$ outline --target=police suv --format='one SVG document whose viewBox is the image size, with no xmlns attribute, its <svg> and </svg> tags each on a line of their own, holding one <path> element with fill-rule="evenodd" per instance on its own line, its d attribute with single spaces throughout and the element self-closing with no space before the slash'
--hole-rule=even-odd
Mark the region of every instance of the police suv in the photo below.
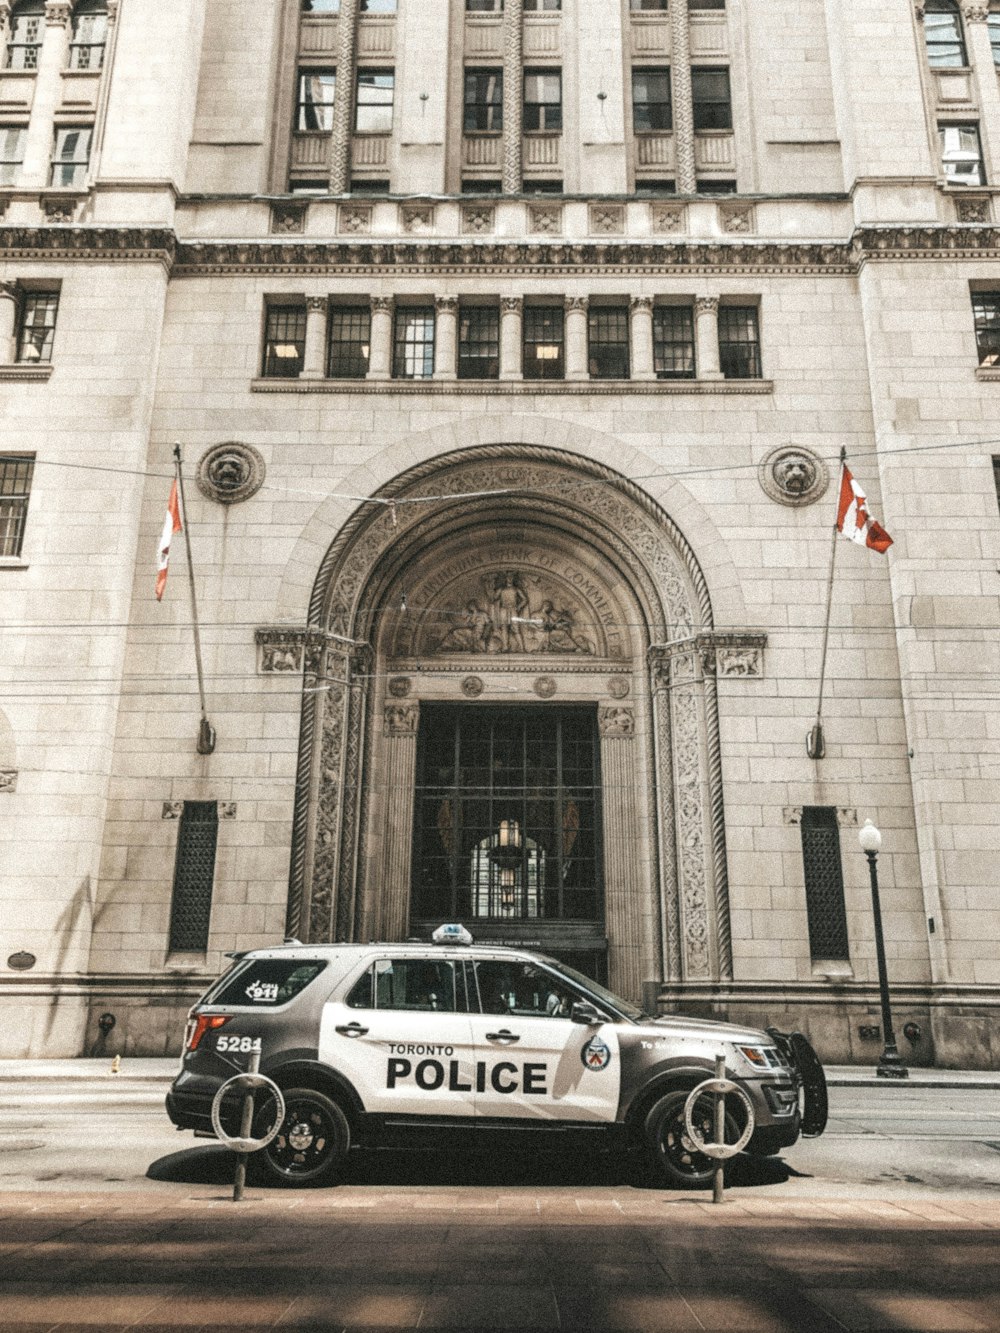
<svg viewBox="0 0 1000 1333">
<path fill-rule="evenodd" d="M 698 1150 L 685 1125 L 684 1108 L 691 1089 L 714 1074 L 716 1056 L 724 1054 L 727 1074 L 748 1095 L 756 1124 L 747 1150 L 768 1155 L 794 1143 L 801 1133 L 821 1133 L 826 1119 L 822 1070 L 805 1040 L 706 1020 L 650 1016 L 567 966 L 530 951 L 474 944 L 462 927 L 442 927 L 433 944 L 289 945 L 242 954 L 190 1012 L 181 1069 L 167 1097 L 167 1112 L 176 1127 L 212 1134 L 211 1107 L 217 1090 L 260 1052 L 260 1069 L 282 1089 L 286 1113 L 277 1134 L 261 1154 L 270 1177 L 286 1185 L 314 1185 L 333 1179 L 352 1145 L 397 1145 L 447 1129 L 449 1146 L 487 1147 L 491 1131 L 601 1132 L 643 1148 L 654 1179 L 690 1188 L 710 1180 L 714 1164 Z M 712 1140 L 712 1099 L 706 1096 L 695 1105 L 693 1122 L 705 1142 Z M 733 1143 L 747 1125 L 740 1099 L 729 1099 L 726 1138 Z"/>
</svg>

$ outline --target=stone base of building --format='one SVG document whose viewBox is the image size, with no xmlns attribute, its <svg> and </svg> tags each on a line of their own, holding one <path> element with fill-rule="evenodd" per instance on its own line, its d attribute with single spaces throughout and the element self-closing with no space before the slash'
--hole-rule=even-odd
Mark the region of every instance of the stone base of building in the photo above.
<svg viewBox="0 0 1000 1333">
<path fill-rule="evenodd" d="M 215 978 L 190 974 L 183 977 L 150 976 L 5 979 L 0 985 L 0 1058 L 56 1058 L 109 1055 L 156 1057 L 180 1055 L 188 1010 Z M 868 1066 L 876 1064 L 883 1046 L 878 988 L 869 984 L 735 983 L 647 983 L 647 1005 L 654 1002 L 658 1012 L 713 1018 L 750 1027 L 803 1031 L 826 1064 Z M 909 1066 L 983 1070 L 1000 1068 L 1000 988 L 901 985 L 892 987 L 892 1013 L 898 1050 Z M 114 1026 L 102 1031 L 101 1016 L 114 1016 Z"/>
</svg>

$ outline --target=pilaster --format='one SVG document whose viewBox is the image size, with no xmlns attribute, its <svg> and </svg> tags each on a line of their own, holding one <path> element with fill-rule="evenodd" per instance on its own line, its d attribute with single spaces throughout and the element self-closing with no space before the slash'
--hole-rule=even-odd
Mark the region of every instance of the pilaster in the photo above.
<svg viewBox="0 0 1000 1333">
<path fill-rule="evenodd" d="M 502 297 L 500 303 L 501 311 L 500 334 L 500 380 L 519 380 L 522 374 L 522 352 L 521 348 L 522 332 L 523 298 L 519 297 Z"/>
<path fill-rule="evenodd" d="M 630 329 L 630 345 L 632 379 L 637 380 L 650 381 L 655 379 L 653 348 L 653 298 L 646 296 L 633 298 L 630 305 L 631 314 Z"/>
<path fill-rule="evenodd" d="M 1000 81 L 992 50 L 988 25 L 989 10 L 986 3 L 967 3 L 963 7 L 966 40 L 980 107 L 980 133 L 983 145 L 986 181 L 996 182 L 1000 173 Z"/>
<path fill-rule="evenodd" d="M 329 186 L 331 194 L 344 194 L 348 192 L 350 179 L 350 163 L 352 124 L 354 111 L 358 0 L 341 0 L 338 22 L 336 80 L 332 125 L 329 147 Z"/>
<path fill-rule="evenodd" d="M 61 91 L 61 75 L 68 58 L 71 6 L 63 0 L 47 0 L 45 7 L 45 26 L 35 83 L 31 114 L 26 138 L 20 183 L 26 187 L 44 187 L 49 184 L 54 138 L 54 118 Z"/>
<path fill-rule="evenodd" d="M 323 297 L 307 297 L 306 302 L 306 334 L 302 378 L 320 378 L 324 377 L 325 342 L 327 299 Z"/>
<path fill-rule="evenodd" d="M 640 862 L 635 849 L 640 846 L 639 808 L 634 798 L 634 778 L 636 758 L 636 721 L 633 707 L 623 704 L 601 705 L 599 716 L 602 785 L 604 802 L 604 874 L 606 889 L 605 910 L 610 947 L 609 966 L 611 985 L 620 993 L 634 997 L 641 993 L 641 948 L 636 906 L 641 900 Z"/>
<path fill-rule="evenodd" d="M 588 364 L 588 298 L 575 296 L 567 298 L 565 302 L 566 346 L 566 379 L 573 381 L 589 379 Z"/>
<path fill-rule="evenodd" d="M 19 302 L 17 289 L 14 283 L 0 282 L 0 364 L 13 364 L 16 356 L 16 333 Z"/>
<path fill-rule="evenodd" d="M 697 377 L 703 380 L 721 380 L 723 376 L 720 365 L 718 322 L 719 298 L 710 296 L 703 296 L 695 298 Z"/>
<path fill-rule="evenodd" d="M 504 84 L 504 114 L 502 188 L 505 194 L 516 194 L 522 190 L 523 96 L 523 0 L 505 0 L 503 26 L 504 58 L 503 68 Z"/>
<path fill-rule="evenodd" d="M 367 378 L 371 380 L 388 380 L 391 376 L 392 353 L 393 311 L 393 297 L 376 296 L 371 298 L 371 335 L 369 369 Z"/>
<path fill-rule="evenodd" d="M 455 378 L 457 371 L 457 347 L 459 302 L 456 296 L 438 296 L 435 301 L 435 342 L 434 379 L 449 380 Z"/>
<path fill-rule="evenodd" d="M 419 720 L 419 703 L 394 701 L 385 705 L 383 721 L 383 752 L 385 764 L 385 834 L 382 845 L 383 855 L 382 876 L 377 895 L 379 919 L 377 926 L 379 937 L 388 939 L 405 938 L 407 933 L 410 895 L 417 737 Z"/>
<path fill-rule="evenodd" d="M 669 6 L 671 34 L 671 88 L 676 164 L 676 187 L 679 194 L 694 194 L 696 189 L 695 147 L 688 4 L 676 1 Z"/>
</svg>

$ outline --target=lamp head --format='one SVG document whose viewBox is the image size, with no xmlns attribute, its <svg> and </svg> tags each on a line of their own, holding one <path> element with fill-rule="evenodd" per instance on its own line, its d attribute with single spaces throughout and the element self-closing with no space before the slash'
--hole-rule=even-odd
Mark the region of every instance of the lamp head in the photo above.
<svg viewBox="0 0 1000 1333">
<path fill-rule="evenodd" d="M 859 834 L 859 841 L 863 851 L 867 853 L 878 853 L 881 848 L 882 842 L 881 833 L 873 823 L 871 819 L 867 819 Z"/>
</svg>

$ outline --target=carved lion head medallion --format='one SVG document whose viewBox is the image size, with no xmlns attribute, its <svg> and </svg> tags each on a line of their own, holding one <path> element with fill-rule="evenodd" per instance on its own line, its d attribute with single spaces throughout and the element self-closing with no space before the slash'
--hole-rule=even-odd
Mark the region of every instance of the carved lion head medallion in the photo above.
<svg viewBox="0 0 1000 1333">
<path fill-rule="evenodd" d="M 257 492 L 263 483 L 265 475 L 264 460 L 257 450 L 248 445 L 234 441 L 212 447 L 204 454 L 199 462 L 196 477 L 198 486 L 207 497 L 221 504 L 230 505 L 244 501 Z"/>
<path fill-rule="evenodd" d="M 802 446 L 791 444 L 772 449 L 759 466 L 759 478 L 762 488 L 774 500 L 785 505 L 800 506 L 815 503 L 825 492 L 829 483 L 829 473 L 825 463 L 817 454 Z"/>
</svg>

